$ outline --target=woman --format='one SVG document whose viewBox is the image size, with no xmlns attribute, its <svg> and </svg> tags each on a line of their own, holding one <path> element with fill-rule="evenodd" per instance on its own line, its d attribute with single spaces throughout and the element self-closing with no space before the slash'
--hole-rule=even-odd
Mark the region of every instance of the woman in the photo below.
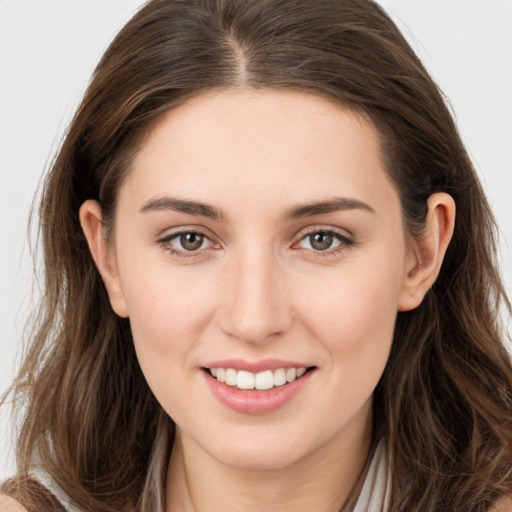
<svg viewBox="0 0 512 512">
<path fill-rule="evenodd" d="M 482 190 L 439 91 L 387 15 L 374 2 L 357 0 L 295 1 L 154 0 L 146 5 L 119 34 L 102 59 L 45 184 L 41 210 L 41 232 L 45 250 L 46 292 L 31 348 L 14 387 L 17 400 L 29 403 L 18 446 L 19 474 L 2 486 L 5 495 L 28 510 L 351 510 L 487 511 L 512 509 L 506 498 L 512 491 L 512 372 L 496 313 L 498 304 L 508 304 L 495 264 L 494 223 Z"/>
</svg>

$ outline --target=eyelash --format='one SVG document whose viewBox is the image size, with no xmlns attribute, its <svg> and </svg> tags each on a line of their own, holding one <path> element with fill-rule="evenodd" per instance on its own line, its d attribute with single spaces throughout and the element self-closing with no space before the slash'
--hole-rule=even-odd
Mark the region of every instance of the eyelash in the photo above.
<svg viewBox="0 0 512 512">
<path fill-rule="evenodd" d="M 339 244 L 333 248 L 329 248 L 322 250 L 307 249 L 308 251 L 312 251 L 315 255 L 315 257 L 327 257 L 336 255 L 339 253 L 355 247 L 356 242 L 353 238 L 342 232 L 330 228 L 328 229 L 314 229 L 302 235 L 299 241 L 294 244 L 294 247 L 303 241 L 317 234 L 332 236 L 334 240 L 338 240 Z"/>
<path fill-rule="evenodd" d="M 334 237 L 332 238 L 340 243 L 333 248 L 328 248 L 324 250 L 305 249 L 315 254 L 315 257 L 327 257 L 335 255 L 341 252 L 352 248 L 356 245 L 356 241 L 344 233 L 338 231 L 331 228 L 329 229 L 315 229 L 303 234 L 299 240 L 293 244 L 293 248 L 305 240 L 315 235 L 319 234 Z M 205 234 L 196 230 L 183 230 L 178 232 L 173 233 L 162 238 L 157 241 L 163 248 L 174 256 L 182 258 L 186 258 L 197 257 L 204 254 L 203 252 L 208 248 L 200 248 L 196 250 L 176 249 L 171 245 L 171 242 L 180 238 L 185 235 L 196 235 L 203 239 L 201 246 L 206 241 L 210 242 L 210 247 L 217 245 Z"/>
<path fill-rule="evenodd" d="M 196 257 L 196 258 L 200 255 L 202 255 L 205 248 L 196 250 L 176 249 L 171 245 L 171 242 L 180 238 L 185 235 L 194 235 L 202 237 L 203 241 L 208 241 L 212 245 L 216 245 L 207 235 L 201 232 L 196 230 L 191 229 L 189 230 L 183 230 L 166 236 L 162 238 L 157 241 L 165 250 L 169 252 L 174 256 L 185 258 Z"/>
</svg>

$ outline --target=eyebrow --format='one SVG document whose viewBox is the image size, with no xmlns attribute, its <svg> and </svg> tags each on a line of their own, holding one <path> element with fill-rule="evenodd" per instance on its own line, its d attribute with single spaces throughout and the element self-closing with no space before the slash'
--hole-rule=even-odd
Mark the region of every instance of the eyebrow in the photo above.
<svg viewBox="0 0 512 512">
<path fill-rule="evenodd" d="M 326 214 L 338 211 L 353 210 L 362 210 L 374 214 L 376 213 L 374 208 L 367 204 L 359 200 L 351 198 L 342 198 L 334 198 L 323 201 L 310 203 L 291 208 L 285 213 L 284 218 L 285 220 L 296 219 L 312 216 Z"/>
<path fill-rule="evenodd" d="M 171 210 L 179 213 L 183 213 L 205 217 L 214 220 L 226 220 L 227 216 L 220 210 L 207 204 L 196 201 L 181 199 L 166 196 L 149 200 L 141 207 L 140 212 L 144 213 L 152 211 L 162 211 Z M 286 211 L 282 220 L 292 220 L 312 216 L 326 214 L 338 211 L 353 210 L 362 210 L 375 214 L 374 208 L 367 204 L 359 200 L 351 198 L 333 198 L 328 200 L 315 202 L 310 203 L 293 207 Z"/>
<path fill-rule="evenodd" d="M 153 211 L 164 211 L 168 210 L 205 217 L 214 220 L 225 220 L 226 216 L 219 210 L 207 204 L 195 201 L 174 198 L 166 196 L 158 198 L 151 199 L 144 203 L 140 211 L 142 213 Z"/>
</svg>

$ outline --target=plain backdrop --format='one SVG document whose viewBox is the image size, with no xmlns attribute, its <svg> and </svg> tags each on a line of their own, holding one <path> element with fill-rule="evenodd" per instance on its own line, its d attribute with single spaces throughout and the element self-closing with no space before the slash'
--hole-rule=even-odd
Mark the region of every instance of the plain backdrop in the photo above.
<svg viewBox="0 0 512 512">
<path fill-rule="evenodd" d="M 143 2 L 139 0 L 0 0 L 0 346 L 0 392 L 4 391 L 12 379 L 19 356 L 21 334 L 38 291 L 33 282 L 33 268 L 28 249 L 27 225 L 30 206 L 44 170 L 59 144 L 96 63 L 115 34 Z M 501 248 L 504 276 L 508 293 L 512 293 L 512 216 L 510 209 L 512 182 L 512 7 L 512 0 L 380 0 L 402 30 L 450 101 L 460 130 L 478 170 L 502 231 Z M 13 473 L 13 440 L 8 405 L 0 409 L 0 481 Z"/>
</svg>

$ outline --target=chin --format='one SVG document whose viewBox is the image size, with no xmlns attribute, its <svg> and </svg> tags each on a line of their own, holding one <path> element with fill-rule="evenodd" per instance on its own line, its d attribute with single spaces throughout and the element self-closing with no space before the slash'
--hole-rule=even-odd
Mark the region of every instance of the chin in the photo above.
<svg viewBox="0 0 512 512">
<path fill-rule="evenodd" d="M 259 436 L 249 432 L 222 440 L 218 439 L 207 446 L 203 445 L 203 449 L 208 452 L 211 456 L 226 465 L 235 468 L 249 470 L 278 470 L 292 465 L 307 455 L 314 447 L 310 446 L 304 439 L 298 439 L 291 435 L 283 436 L 282 430 L 275 435 Z"/>
<path fill-rule="evenodd" d="M 292 465 L 302 458 L 306 454 L 298 454 L 296 449 L 287 451 L 273 449 L 260 449 L 255 449 L 248 452 L 247 450 L 243 452 L 232 450 L 224 451 L 216 457 L 219 461 L 228 466 L 243 470 L 251 470 L 255 471 L 262 470 L 278 470 L 288 467 Z M 211 454 L 215 457 L 217 454 Z"/>
</svg>

